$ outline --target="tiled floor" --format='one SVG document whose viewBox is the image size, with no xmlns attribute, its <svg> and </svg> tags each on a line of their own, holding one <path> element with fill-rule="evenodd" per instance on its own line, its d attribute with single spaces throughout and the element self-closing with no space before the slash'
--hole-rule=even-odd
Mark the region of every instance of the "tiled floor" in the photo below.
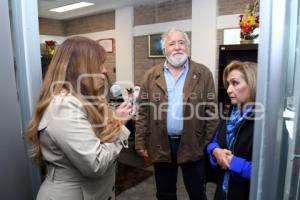
<svg viewBox="0 0 300 200">
<path fill-rule="evenodd" d="M 116 198 L 116 200 L 155 200 L 155 192 L 156 192 L 154 176 L 152 176 L 147 179 L 141 183 L 136 186 L 129 189 L 123 192 L 119 195 Z M 140 167 L 143 168 L 143 162 L 142 158 L 137 155 L 133 149 L 132 142 L 129 144 L 131 144 L 129 148 L 125 150 L 123 150 L 120 156 L 119 161 L 120 162 L 128 164 L 136 167 Z M 178 182 L 177 187 L 177 192 L 178 200 L 188 200 L 188 196 L 185 190 L 182 178 L 181 171 L 179 170 Z M 208 184 L 207 187 L 207 194 L 208 200 L 212 200 L 215 188 L 216 187 L 212 184 Z M 153 170 L 152 166 L 151 166 L 145 169 L 149 170 Z"/>
</svg>

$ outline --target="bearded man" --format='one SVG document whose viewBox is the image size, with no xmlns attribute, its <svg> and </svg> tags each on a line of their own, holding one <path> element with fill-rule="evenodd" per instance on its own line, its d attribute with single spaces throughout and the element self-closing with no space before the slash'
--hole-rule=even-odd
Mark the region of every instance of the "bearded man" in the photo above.
<svg viewBox="0 0 300 200">
<path fill-rule="evenodd" d="M 191 200 L 199 200 L 206 199 L 203 149 L 210 139 L 216 127 L 218 120 L 216 98 L 213 78 L 211 73 L 208 68 L 203 65 L 193 62 L 189 58 L 190 41 L 186 33 L 178 29 L 172 29 L 163 34 L 161 43 L 166 60 L 164 63 L 152 67 L 145 75 L 142 85 L 140 95 L 139 115 L 136 123 L 135 146 L 137 153 L 145 157 L 150 157 L 154 164 L 154 168 L 157 192 L 156 196 L 158 200 L 177 200 L 176 191 L 178 168 L 181 168 L 185 187 Z"/>
</svg>

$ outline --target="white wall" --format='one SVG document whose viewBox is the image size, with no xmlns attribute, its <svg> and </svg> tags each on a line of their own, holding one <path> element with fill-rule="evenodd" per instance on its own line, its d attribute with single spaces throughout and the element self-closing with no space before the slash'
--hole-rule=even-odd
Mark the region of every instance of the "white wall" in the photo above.
<svg viewBox="0 0 300 200">
<path fill-rule="evenodd" d="M 211 71 L 215 76 L 216 66 L 216 53 L 217 31 L 216 26 L 217 28 L 217 0 L 204 1 L 194 0 L 192 2 L 192 36 L 191 55 L 191 59 L 199 63 L 206 65 Z"/>
<path fill-rule="evenodd" d="M 233 28 L 238 28 L 239 26 L 239 14 L 236 14 L 232 15 L 223 15 L 218 17 L 217 20 L 217 25 L 218 29 Z"/>
<path fill-rule="evenodd" d="M 116 78 L 117 82 L 126 82 L 130 81 L 132 84 L 134 81 L 134 68 L 133 70 L 134 64 L 133 39 L 134 10 L 133 7 L 124 7 L 126 8 L 117 9 L 115 13 L 115 24 L 116 46 Z"/>
</svg>

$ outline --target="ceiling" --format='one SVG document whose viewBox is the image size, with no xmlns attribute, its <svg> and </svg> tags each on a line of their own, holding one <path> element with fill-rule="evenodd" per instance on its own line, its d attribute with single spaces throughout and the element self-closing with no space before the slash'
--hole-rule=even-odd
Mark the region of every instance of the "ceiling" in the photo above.
<svg viewBox="0 0 300 200">
<path fill-rule="evenodd" d="M 120 8 L 128 6 L 146 5 L 153 4 L 158 2 L 162 2 L 162 0 L 38 0 L 38 3 L 39 17 L 55 19 L 63 20 L 80 17 L 94 14 L 98 13 L 111 11 Z M 80 1 L 92 2 L 90 3 L 95 3 L 95 5 L 83 8 L 70 11 L 62 13 L 50 12 L 49 9 L 50 9 L 75 3 L 82 2 Z"/>
</svg>

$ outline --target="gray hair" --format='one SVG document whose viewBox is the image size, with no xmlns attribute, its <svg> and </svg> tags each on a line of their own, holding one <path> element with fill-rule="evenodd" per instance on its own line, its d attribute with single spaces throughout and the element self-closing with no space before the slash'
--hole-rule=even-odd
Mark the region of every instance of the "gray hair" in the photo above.
<svg viewBox="0 0 300 200">
<path fill-rule="evenodd" d="M 165 51 L 166 43 L 167 38 L 170 33 L 179 32 L 183 34 L 184 38 L 185 41 L 187 46 L 188 46 L 189 49 L 190 47 L 190 40 L 187 34 L 185 34 L 187 33 L 179 29 L 175 28 L 172 28 L 167 31 L 168 32 L 163 33 L 161 41 L 161 45 L 163 52 Z"/>
</svg>

